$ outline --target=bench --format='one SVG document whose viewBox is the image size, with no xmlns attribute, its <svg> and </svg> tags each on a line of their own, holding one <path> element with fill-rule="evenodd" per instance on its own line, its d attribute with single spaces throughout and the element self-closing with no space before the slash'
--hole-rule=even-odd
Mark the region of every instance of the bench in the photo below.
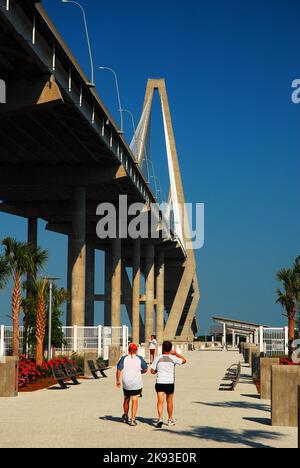
<svg viewBox="0 0 300 468">
<path fill-rule="evenodd" d="M 235 364 L 228 368 L 225 376 L 222 381 L 230 382 L 226 384 L 221 384 L 219 388 L 219 391 L 234 391 L 236 387 L 239 382 L 241 374 L 241 364 L 239 363 L 240 364 Z"/>
<path fill-rule="evenodd" d="M 64 371 L 61 366 L 55 366 L 52 368 L 52 372 L 53 376 L 62 389 L 67 389 L 68 387 L 65 381 L 67 381 L 71 379 L 75 385 L 79 385 L 80 384 L 76 378 L 76 376 L 70 375 L 69 375 L 65 372 Z"/>
<path fill-rule="evenodd" d="M 108 376 L 104 373 L 111 368 L 99 365 L 101 366 L 96 367 L 95 362 L 92 360 L 88 360 L 87 362 L 91 373 L 93 375 L 94 379 L 99 379 L 98 375 L 99 371 L 103 378 L 107 378 Z"/>
<path fill-rule="evenodd" d="M 71 362 L 68 362 L 64 364 L 65 373 L 71 378 L 76 377 L 83 376 L 84 374 L 83 370 L 80 368 L 75 367 Z"/>
</svg>

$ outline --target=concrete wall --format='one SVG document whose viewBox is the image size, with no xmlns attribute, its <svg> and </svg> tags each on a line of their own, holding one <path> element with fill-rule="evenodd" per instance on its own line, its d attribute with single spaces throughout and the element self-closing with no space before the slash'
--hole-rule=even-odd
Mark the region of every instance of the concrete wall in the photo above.
<svg viewBox="0 0 300 468">
<path fill-rule="evenodd" d="M 300 366 L 293 366 L 273 365 L 271 374 L 272 374 L 272 426 L 298 427 L 298 387 L 300 384 Z"/>
<path fill-rule="evenodd" d="M 271 398 L 271 369 L 272 365 L 279 364 L 280 361 L 279 358 L 261 358 L 260 361 L 260 371 L 261 393 L 261 399 L 266 400 L 270 400 Z"/>
<path fill-rule="evenodd" d="M 18 394 L 18 378 L 17 380 L 18 372 L 18 357 L 0 357 L 0 397 L 16 397 Z"/>
</svg>

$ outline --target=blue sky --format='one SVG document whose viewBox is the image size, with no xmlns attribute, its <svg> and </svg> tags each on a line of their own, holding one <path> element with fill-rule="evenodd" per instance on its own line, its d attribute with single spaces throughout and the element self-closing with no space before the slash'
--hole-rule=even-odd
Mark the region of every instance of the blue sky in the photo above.
<svg viewBox="0 0 300 468">
<path fill-rule="evenodd" d="M 197 253 L 201 300 L 198 313 L 203 332 L 210 327 L 210 316 L 218 314 L 275 325 L 285 324 L 280 307 L 275 304 L 276 272 L 279 268 L 290 265 L 300 252 L 299 235 L 300 106 L 291 103 L 291 82 L 300 77 L 299 34 L 300 5 L 297 0 L 192 1 L 176 2 L 170 0 L 146 2 L 116 0 L 112 3 L 99 0 L 81 0 L 86 9 L 92 42 L 95 66 L 108 66 L 115 69 L 119 77 L 123 106 L 131 109 L 137 123 L 141 111 L 147 78 L 166 77 L 172 115 L 187 201 L 206 203 L 205 247 Z M 80 11 L 74 6 L 61 4 L 60 0 L 43 0 L 44 5 L 84 70 L 89 74 L 89 62 Z M 46 273 L 61 276 L 65 286 L 66 262 L 66 238 L 46 232 L 40 222 L 40 243 L 52 254 Z M 168 189 L 166 175 L 166 158 L 158 100 L 153 111 L 151 154 L 157 173 L 166 193 Z M 117 102 L 113 80 L 109 73 L 96 71 L 96 81 L 98 93 L 118 121 Z M 20 239 L 26 239 L 26 222 L 20 219 L 0 214 L 0 236 L 13 235 Z M 8 322 L 4 315 L 9 313 L 9 294 L 1 292 L 0 322 Z M 98 254 L 97 291 L 101 291 L 101 254 Z M 132 134 L 130 122 L 126 120 L 126 136 L 130 140 Z M 101 320 L 99 305 L 96 317 Z"/>
</svg>

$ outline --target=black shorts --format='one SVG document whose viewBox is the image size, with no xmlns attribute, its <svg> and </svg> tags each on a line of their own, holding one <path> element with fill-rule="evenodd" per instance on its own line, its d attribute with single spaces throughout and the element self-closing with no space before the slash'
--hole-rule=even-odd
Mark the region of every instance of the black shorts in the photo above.
<svg viewBox="0 0 300 468">
<path fill-rule="evenodd" d="M 137 396 L 142 397 L 142 389 L 138 390 L 129 390 L 123 389 L 125 399 L 130 398 L 133 396 Z"/>
<path fill-rule="evenodd" d="M 155 388 L 157 393 L 164 393 L 167 395 L 173 395 L 175 391 L 175 385 L 173 384 L 156 384 Z"/>
</svg>

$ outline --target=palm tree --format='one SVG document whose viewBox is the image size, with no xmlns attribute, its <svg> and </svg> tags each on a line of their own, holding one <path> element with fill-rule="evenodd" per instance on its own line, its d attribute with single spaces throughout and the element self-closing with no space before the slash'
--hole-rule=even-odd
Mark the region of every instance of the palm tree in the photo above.
<svg viewBox="0 0 300 468">
<path fill-rule="evenodd" d="M 48 255 L 47 252 L 35 247 L 30 244 L 19 242 L 12 238 L 8 237 L 1 242 L 4 247 L 4 258 L 7 263 L 10 273 L 13 277 L 12 306 L 13 332 L 13 355 L 18 357 L 19 351 L 19 326 L 21 306 L 22 302 L 21 283 L 22 276 L 26 274 L 35 274 L 35 271 L 42 267 L 46 260 Z"/>
<path fill-rule="evenodd" d="M 41 367 L 43 363 L 44 355 L 44 344 L 46 329 L 46 317 L 47 319 L 46 310 L 46 297 L 48 284 L 48 280 L 44 278 L 40 281 L 35 280 L 34 285 L 37 298 L 36 319 L 36 366 Z"/>
<path fill-rule="evenodd" d="M 61 317 L 63 313 L 61 309 L 62 305 L 67 301 L 68 297 L 68 292 L 63 288 L 59 288 L 55 285 L 53 285 L 53 290 L 52 303 L 53 307 L 52 312 L 52 334 L 51 338 L 52 352 L 52 357 L 55 358 L 55 352 L 56 348 L 61 348 L 65 343 L 65 337 L 62 329 L 63 325 L 61 321 Z M 49 317 L 49 307 L 47 311 L 47 320 Z M 46 333 L 46 339 L 48 339 L 48 330 Z"/>
<path fill-rule="evenodd" d="M 9 275 L 9 268 L 7 262 L 4 257 L 0 256 L 0 289 L 3 289 L 5 285 Z"/>
<path fill-rule="evenodd" d="M 278 296 L 278 298 L 276 302 L 282 305 L 285 309 L 287 313 L 289 332 L 289 351 L 291 356 L 291 346 L 294 339 L 295 333 L 295 319 L 297 304 L 299 297 L 299 276 L 296 267 L 292 269 L 284 269 L 280 270 L 277 274 L 277 280 L 283 283 L 284 291 L 283 293 L 280 289 L 275 290 Z"/>
</svg>

